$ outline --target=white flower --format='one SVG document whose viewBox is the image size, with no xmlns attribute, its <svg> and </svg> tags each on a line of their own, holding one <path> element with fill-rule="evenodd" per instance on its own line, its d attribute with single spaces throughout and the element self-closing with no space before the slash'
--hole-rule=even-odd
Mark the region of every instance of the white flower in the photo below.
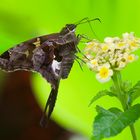
<svg viewBox="0 0 140 140">
<path fill-rule="evenodd" d="M 132 62 L 138 59 L 138 56 L 134 55 L 135 54 L 130 54 L 129 56 L 128 54 L 127 60 L 128 62 Z"/>
<path fill-rule="evenodd" d="M 129 54 L 127 53 L 120 53 L 119 55 L 118 53 L 118 58 L 116 60 L 117 62 L 124 61 L 122 62 L 127 62 L 127 59 Z"/>
<path fill-rule="evenodd" d="M 104 40 L 105 43 L 114 43 L 120 40 L 120 38 L 118 37 L 106 37 Z"/>
<path fill-rule="evenodd" d="M 135 38 L 134 36 L 134 32 L 126 33 L 128 32 L 125 33 L 122 35 L 124 40 L 131 40 Z"/>
<path fill-rule="evenodd" d="M 97 70 L 98 64 L 98 60 L 96 59 L 94 59 L 92 60 L 87 63 L 88 67 L 94 70 Z"/>
<path fill-rule="evenodd" d="M 89 42 L 86 43 L 87 47 L 89 47 L 89 48 L 94 46 L 95 42 L 93 41 Z"/>
<path fill-rule="evenodd" d="M 89 51 L 97 52 L 98 50 L 97 51 L 98 47 L 98 43 L 97 40 L 93 40 L 90 42 L 86 43 L 86 47 L 85 50 L 86 52 Z"/>
<path fill-rule="evenodd" d="M 118 37 L 114 37 L 114 42 L 116 42 L 120 41 L 120 38 Z"/>
<path fill-rule="evenodd" d="M 108 63 L 106 64 L 105 64 L 99 67 L 98 70 L 99 71 L 96 75 L 97 80 L 103 83 L 109 81 L 110 80 L 112 75 L 113 75 L 113 71 L 110 69 L 110 65 Z"/>
<path fill-rule="evenodd" d="M 113 43 L 114 41 L 115 40 L 111 37 L 106 37 L 104 40 L 105 43 Z"/>
<path fill-rule="evenodd" d="M 129 45 L 122 41 L 120 43 L 119 41 L 116 45 L 117 50 L 118 49 L 122 49 L 130 47 L 129 46 Z"/>
<path fill-rule="evenodd" d="M 101 43 L 101 49 L 103 52 L 107 52 L 109 49 L 110 48 L 108 44 L 103 43 L 102 45 Z"/>
<path fill-rule="evenodd" d="M 87 43 L 87 48 L 86 46 L 85 50 L 88 50 L 85 54 L 88 59 L 86 59 L 87 64 L 90 68 L 92 70 L 96 72 L 96 78 L 101 82 L 105 82 L 109 80 L 113 74 L 113 70 L 122 70 L 128 63 L 133 62 L 133 61 L 138 59 L 138 56 L 132 54 L 135 50 L 140 49 L 140 38 L 136 38 L 134 35 L 134 33 L 125 33 L 122 38 L 114 37 L 108 37 L 104 39 L 104 42 L 100 42 L 96 40 L 90 41 L 92 42 Z"/>
<path fill-rule="evenodd" d="M 94 67 L 97 66 L 98 66 L 98 60 L 96 59 L 94 59 L 90 61 L 91 63 Z"/>
<path fill-rule="evenodd" d="M 110 61 L 111 65 L 114 66 L 116 62 L 116 61 L 117 60 L 113 59 L 111 60 Z"/>
<path fill-rule="evenodd" d="M 89 68 L 92 69 L 93 67 L 93 65 L 89 62 L 86 63 Z"/>
<path fill-rule="evenodd" d="M 126 62 L 120 61 L 119 63 L 118 61 L 118 65 L 116 69 L 115 67 L 115 70 L 120 70 L 126 66 Z"/>
<path fill-rule="evenodd" d="M 136 40 L 131 40 L 133 41 L 129 41 L 130 48 L 130 52 L 131 50 L 132 52 L 135 51 L 140 48 L 140 43 Z"/>
<path fill-rule="evenodd" d="M 90 60 L 94 57 L 93 56 L 87 53 L 85 56 L 87 57 L 85 58 Z"/>
</svg>

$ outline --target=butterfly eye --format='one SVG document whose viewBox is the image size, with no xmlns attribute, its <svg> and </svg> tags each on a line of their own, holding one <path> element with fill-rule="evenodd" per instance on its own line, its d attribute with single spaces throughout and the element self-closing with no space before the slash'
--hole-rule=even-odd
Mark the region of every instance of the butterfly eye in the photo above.
<svg viewBox="0 0 140 140">
<path fill-rule="evenodd" d="M 76 27 L 76 25 L 74 24 L 67 24 L 66 26 L 69 31 L 74 31 Z"/>
</svg>

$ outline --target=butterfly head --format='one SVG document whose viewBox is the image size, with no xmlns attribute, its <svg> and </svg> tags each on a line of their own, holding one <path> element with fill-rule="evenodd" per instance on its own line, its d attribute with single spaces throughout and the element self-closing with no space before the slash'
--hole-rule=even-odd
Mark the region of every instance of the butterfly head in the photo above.
<svg viewBox="0 0 140 140">
<path fill-rule="evenodd" d="M 60 33 L 64 35 L 70 33 L 74 33 L 77 26 L 78 25 L 72 24 L 65 24 L 67 25 L 63 28 L 62 29 Z"/>
</svg>

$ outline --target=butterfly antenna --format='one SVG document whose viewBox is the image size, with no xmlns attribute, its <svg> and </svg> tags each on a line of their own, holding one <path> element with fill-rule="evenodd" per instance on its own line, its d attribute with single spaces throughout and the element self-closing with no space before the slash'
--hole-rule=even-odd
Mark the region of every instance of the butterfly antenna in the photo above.
<svg viewBox="0 0 140 140">
<path fill-rule="evenodd" d="M 87 17 L 85 18 L 84 18 L 77 23 L 76 22 L 76 26 L 81 24 L 88 23 L 91 30 L 93 34 L 96 38 L 100 40 L 94 31 L 92 27 L 90 22 L 98 20 L 96 21 L 99 21 L 101 24 L 101 20 L 98 18 L 90 19 Z"/>
<path fill-rule="evenodd" d="M 78 25 L 90 22 L 98 20 L 96 21 L 99 21 L 101 24 L 101 20 L 98 18 L 90 19 L 87 17 L 85 18 L 84 18 L 77 23 L 74 24 Z"/>
</svg>

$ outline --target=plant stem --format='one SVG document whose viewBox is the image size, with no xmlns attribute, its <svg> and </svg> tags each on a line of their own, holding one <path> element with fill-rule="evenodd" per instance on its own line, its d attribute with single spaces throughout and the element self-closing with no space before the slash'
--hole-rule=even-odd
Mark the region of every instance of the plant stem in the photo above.
<svg viewBox="0 0 140 140">
<path fill-rule="evenodd" d="M 131 135 L 132 133 L 133 140 L 137 140 L 137 138 L 135 130 L 133 123 L 131 126 L 130 124 Z"/>
<path fill-rule="evenodd" d="M 121 103 L 124 111 L 127 111 L 125 110 L 129 109 L 130 105 L 128 105 L 127 100 L 127 94 L 123 92 L 125 91 L 122 90 L 122 84 L 121 73 L 119 71 L 115 71 L 113 77 L 112 78 L 115 88 L 117 92 L 117 94 L 116 92 L 117 96 Z M 129 126 L 130 128 L 133 139 L 133 140 L 137 140 L 137 138 L 134 126 L 133 124 Z"/>
<path fill-rule="evenodd" d="M 115 88 L 117 92 L 116 91 L 117 96 L 121 103 L 124 110 L 124 112 L 127 108 L 128 109 L 126 98 L 126 96 L 122 90 L 122 80 L 120 71 L 115 71 L 113 77 L 112 78 L 114 85 Z"/>
</svg>

